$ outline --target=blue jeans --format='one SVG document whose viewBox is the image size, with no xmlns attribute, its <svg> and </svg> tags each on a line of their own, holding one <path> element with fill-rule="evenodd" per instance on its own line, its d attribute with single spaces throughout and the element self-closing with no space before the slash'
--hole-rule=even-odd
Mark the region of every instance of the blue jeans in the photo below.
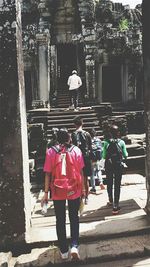
<svg viewBox="0 0 150 267">
<path fill-rule="evenodd" d="M 68 251 L 68 244 L 66 236 L 66 200 L 54 200 L 54 206 L 56 218 L 56 230 L 58 239 L 59 247 L 61 252 L 64 253 Z M 71 247 L 74 246 L 76 246 L 77 247 L 79 243 L 79 218 L 78 214 L 80 203 L 80 198 L 79 198 L 72 200 L 68 200 L 68 207 L 70 224 L 71 242 Z"/>
<path fill-rule="evenodd" d="M 100 162 L 99 160 L 95 162 L 92 162 L 92 174 L 90 179 L 91 185 L 92 188 L 95 189 L 95 175 L 98 180 L 99 184 L 102 184 L 103 182 L 102 178 L 102 174 L 101 169 Z"/>
</svg>

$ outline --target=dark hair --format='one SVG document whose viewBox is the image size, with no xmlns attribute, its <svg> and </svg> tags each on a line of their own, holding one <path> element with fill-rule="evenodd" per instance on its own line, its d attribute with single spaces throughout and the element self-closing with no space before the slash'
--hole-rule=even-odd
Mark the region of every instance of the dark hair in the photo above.
<svg viewBox="0 0 150 267">
<path fill-rule="evenodd" d="M 59 143 L 62 144 L 68 143 L 68 142 L 70 139 L 70 135 L 67 129 L 65 128 L 63 128 L 59 130 L 57 134 L 57 138 Z"/>
<path fill-rule="evenodd" d="M 81 126 L 83 124 L 83 120 L 80 116 L 76 116 L 73 121 L 76 126 Z"/>
<path fill-rule="evenodd" d="M 118 138 L 119 133 L 119 129 L 117 125 L 112 125 L 110 128 L 110 132 L 112 136 L 112 138 Z"/>
<path fill-rule="evenodd" d="M 53 129 L 52 127 L 52 138 L 55 140 L 57 140 L 57 136 L 59 129 L 54 127 Z"/>
</svg>

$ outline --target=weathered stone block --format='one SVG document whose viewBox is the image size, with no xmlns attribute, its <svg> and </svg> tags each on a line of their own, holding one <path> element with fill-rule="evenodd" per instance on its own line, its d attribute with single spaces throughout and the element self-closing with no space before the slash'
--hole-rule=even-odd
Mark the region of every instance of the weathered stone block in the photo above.
<svg viewBox="0 0 150 267">
<path fill-rule="evenodd" d="M 33 249 L 30 254 L 22 255 L 18 257 L 16 263 L 14 267 L 31 267 L 29 266 L 36 267 L 40 267 L 45 266 L 52 263 L 53 265 L 55 261 L 55 250 L 57 250 L 57 248 L 55 247 L 48 247 L 50 248 Z"/>
<path fill-rule="evenodd" d="M 12 253 L 10 252 L 6 253 L 0 253 L 0 267 L 8 267 L 9 265 L 9 261 L 10 261 L 12 257 Z"/>
</svg>

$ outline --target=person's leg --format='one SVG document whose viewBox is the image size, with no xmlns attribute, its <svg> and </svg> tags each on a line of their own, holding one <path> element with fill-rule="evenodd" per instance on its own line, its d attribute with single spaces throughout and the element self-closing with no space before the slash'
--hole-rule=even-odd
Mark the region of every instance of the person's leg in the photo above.
<svg viewBox="0 0 150 267">
<path fill-rule="evenodd" d="M 92 174 L 90 178 L 91 186 L 92 187 L 90 191 L 91 192 L 96 192 L 95 185 L 95 173 L 96 163 L 94 162 L 92 162 Z"/>
<path fill-rule="evenodd" d="M 112 170 L 106 170 L 107 185 L 107 189 L 108 197 L 110 204 L 113 203 L 113 174 Z"/>
<path fill-rule="evenodd" d="M 54 200 L 54 207 L 56 218 L 56 229 L 58 240 L 59 246 L 61 253 L 64 253 L 68 251 L 68 245 L 66 237 L 66 200 Z"/>
<path fill-rule="evenodd" d="M 72 200 L 68 200 L 68 206 L 69 216 L 70 224 L 71 240 L 71 247 L 74 246 L 76 246 L 77 247 L 79 243 L 79 218 L 78 214 L 80 203 L 80 198 L 79 198 Z"/>
<path fill-rule="evenodd" d="M 75 110 L 78 106 L 78 89 L 76 89 L 75 92 Z"/>
<path fill-rule="evenodd" d="M 88 176 L 84 175 L 84 180 L 85 194 L 85 204 L 88 204 L 88 200 L 89 190 L 89 185 Z"/>
<path fill-rule="evenodd" d="M 100 189 L 103 190 L 105 189 L 105 187 L 103 183 L 102 174 L 100 160 L 97 160 L 96 165 L 97 175 L 99 183 Z"/>
<path fill-rule="evenodd" d="M 90 159 L 89 156 L 87 156 L 83 155 L 84 161 L 85 166 L 84 166 L 83 170 L 84 178 L 85 194 L 85 204 L 88 204 L 89 186 L 88 176 L 91 177 L 92 173 L 92 164 Z"/>
<path fill-rule="evenodd" d="M 70 102 L 70 106 L 73 106 L 73 90 L 69 90 L 69 94 Z"/>
<path fill-rule="evenodd" d="M 76 89 L 72 90 L 72 95 L 74 108 L 76 109 L 76 90 L 74 90 Z"/>
<path fill-rule="evenodd" d="M 118 168 L 115 169 L 114 178 L 114 205 L 115 207 L 119 207 L 120 191 L 121 184 L 122 174 L 122 169 L 119 165 Z"/>
<path fill-rule="evenodd" d="M 72 200 L 68 200 L 68 204 L 69 216 L 70 223 L 71 241 L 71 259 L 74 260 L 78 260 L 80 257 L 78 249 L 79 241 L 79 217 L 78 213 L 80 204 L 80 198 L 79 198 Z"/>
</svg>

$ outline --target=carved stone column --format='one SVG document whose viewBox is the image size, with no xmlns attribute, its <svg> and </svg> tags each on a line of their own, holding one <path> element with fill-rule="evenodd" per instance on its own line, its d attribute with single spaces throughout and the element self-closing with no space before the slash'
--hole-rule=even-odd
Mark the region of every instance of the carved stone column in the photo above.
<svg viewBox="0 0 150 267">
<path fill-rule="evenodd" d="M 1 57 L 0 65 L 1 69 L 0 76 L 0 82 L 1 86 L 0 91 L 0 122 L 1 126 L 0 137 L 0 215 L 0 247 L 6 249 L 8 244 L 11 245 L 12 243 L 24 241 L 26 232 L 30 226 L 30 219 L 31 215 L 30 208 L 31 205 L 30 200 L 29 166 L 27 135 L 26 108 L 25 101 L 24 75 L 22 53 L 21 15 L 20 1 L 16 0 L 13 4 L 6 5 L 6 16 L 3 16 L 3 21 L 0 22 L 2 26 L 0 40 L 3 48 L 0 51 L 0 59 Z M 17 14 L 17 19 L 15 15 L 15 14 Z"/>
<path fill-rule="evenodd" d="M 78 5 L 80 13 L 81 23 L 83 40 L 84 40 L 85 51 L 86 57 L 85 56 L 86 76 L 86 92 L 90 99 L 91 100 L 95 99 L 96 98 L 95 72 L 95 60 L 93 59 L 94 57 L 96 44 L 95 43 L 95 36 L 94 17 L 94 8 L 93 1 L 89 0 L 87 1 L 79 1 Z"/>
<path fill-rule="evenodd" d="M 85 61 L 86 65 L 86 81 L 87 95 L 91 98 L 95 98 L 95 61 L 92 59 L 88 60 L 90 59 L 86 59 Z"/>
<path fill-rule="evenodd" d="M 36 36 L 38 48 L 38 61 L 39 71 L 38 75 L 39 79 L 38 90 L 38 98 L 43 102 L 44 106 L 50 105 L 49 104 L 50 84 L 50 19 L 51 15 L 49 11 L 45 0 L 40 0 L 38 7 L 40 13 L 39 28 L 39 32 Z"/>
<path fill-rule="evenodd" d="M 50 93 L 50 99 L 53 95 L 57 96 L 57 91 L 58 87 L 57 82 L 58 75 L 57 70 L 57 54 L 56 45 L 51 45 L 51 59 L 50 63 L 51 77 L 51 85 L 52 89 Z"/>
<path fill-rule="evenodd" d="M 49 92 L 50 88 L 49 73 L 48 68 L 49 70 L 49 62 L 50 58 L 49 53 L 49 36 L 48 34 L 40 33 L 36 35 L 38 46 L 38 54 L 39 64 L 38 62 L 39 70 L 39 83 L 38 96 L 39 100 L 43 101 L 44 102 L 49 102 Z"/>
</svg>

